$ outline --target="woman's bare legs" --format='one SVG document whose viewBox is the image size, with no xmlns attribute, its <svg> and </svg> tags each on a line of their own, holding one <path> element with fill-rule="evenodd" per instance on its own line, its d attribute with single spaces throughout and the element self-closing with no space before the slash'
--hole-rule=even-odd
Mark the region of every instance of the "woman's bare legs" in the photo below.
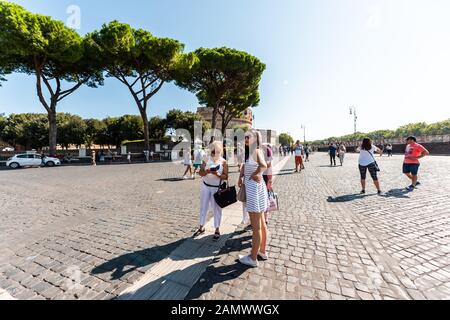
<svg viewBox="0 0 450 320">
<path fill-rule="evenodd" d="M 251 257 L 253 261 L 257 261 L 258 253 L 261 247 L 262 238 L 261 221 L 261 214 L 259 213 L 249 213 L 251 223 L 253 232 L 252 239 L 252 246 Z"/>
<path fill-rule="evenodd" d="M 260 218 L 261 224 L 261 239 L 260 250 L 259 250 L 262 254 L 266 254 L 267 238 L 268 229 L 267 228 L 265 214 L 261 214 L 261 220 Z"/>
</svg>

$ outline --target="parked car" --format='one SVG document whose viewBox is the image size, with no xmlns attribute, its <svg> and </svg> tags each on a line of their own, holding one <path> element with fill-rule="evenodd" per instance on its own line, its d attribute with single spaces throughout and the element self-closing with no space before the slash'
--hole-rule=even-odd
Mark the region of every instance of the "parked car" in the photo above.
<svg viewBox="0 0 450 320">
<path fill-rule="evenodd" d="M 32 153 L 34 154 L 19 154 L 7 160 L 7 166 L 13 169 L 17 169 L 21 167 L 39 167 L 43 165 L 43 164 L 48 167 L 52 167 L 62 165 L 59 159 L 51 157 L 45 157 L 42 161 L 41 155 Z"/>
</svg>

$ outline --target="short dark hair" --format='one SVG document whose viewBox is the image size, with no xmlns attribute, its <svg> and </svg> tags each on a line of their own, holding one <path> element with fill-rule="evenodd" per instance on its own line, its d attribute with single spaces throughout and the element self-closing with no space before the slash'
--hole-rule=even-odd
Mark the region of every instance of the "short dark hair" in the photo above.
<svg viewBox="0 0 450 320">
<path fill-rule="evenodd" d="M 411 136 L 407 138 L 406 141 L 414 140 L 412 141 L 417 142 L 417 138 L 415 136 Z"/>
</svg>

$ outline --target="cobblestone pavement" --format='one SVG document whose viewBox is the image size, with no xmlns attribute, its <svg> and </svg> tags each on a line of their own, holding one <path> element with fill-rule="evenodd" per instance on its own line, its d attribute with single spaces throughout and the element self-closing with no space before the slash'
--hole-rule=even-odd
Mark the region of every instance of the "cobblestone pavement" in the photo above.
<svg viewBox="0 0 450 320">
<path fill-rule="evenodd" d="M 72 167 L 29 169 L 0 172 L 0 289 L 4 289 L 16 299 L 112 299 L 136 281 L 149 269 L 163 259 L 188 237 L 192 236 L 198 222 L 200 181 L 178 181 L 184 167 L 165 163 L 118 165 L 91 167 Z"/>
<path fill-rule="evenodd" d="M 379 163 L 382 169 L 380 176 L 385 195 L 377 196 L 373 186 L 367 187 L 368 193 L 364 198 L 358 194 L 361 189 L 357 164 L 357 155 L 348 155 L 344 167 L 330 167 L 327 154 L 315 154 L 303 174 L 292 174 L 293 162 L 289 163 L 282 174 L 277 177 L 275 187 L 280 196 L 281 211 L 272 215 L 270 222 L 269 262 L 262 262 L 259 269 L 247 269 L 236 262 L 238 255 L 249 251 L 251 244 L 251 233 L 242 227 L 229 240 L 215 260 L 188 294 L 187 299 L 399 299 L 450 299 L 450 185 L 450 157 L 429 157 L 423 161 L 420 179 L 423 185 L 413 193 L 402 191 L 409 183 L 401 174 L 402 160 L 400 156 L 380 159 Z"/>
<path fill-rule="evenodd" d="M 450 157 L 428 157 L 423 163 L 420 189 L 412 193 L 401 191 L 409 183 L 401 174 L 402 159 L 398 157 L 380 159 L 382 187 L 387 193 L 377 197 L 371 185 L 365 197 L 357 195 L 360 190 L 356 155 L 348 155 L 344 167 L 329 168 L 326 154 L 315 154 L 303 174 L 292 174 L 293 158 L 277 178 L 275 186 L 280 195 L 281 211 L 271 216 L 269 249 L 272 259 L 261 264 L 260 268 L 250 270 L 236 263 L 237 255 L 250 250 L 251 233 L 240 225 L 188 294 L 189 299 L 450 299 L 450 196 Z M 145 273 L 164 259 L 192 235 L 198 220 L 198 195 L 200 181 L 178 181 L 184 168 L 171 164 L 149 164 L 33 169 L 0 172 L 2 183 L 0 187 L 0 288 L 16 299 L 112 299 L 142 278 Z"/>
</svg>

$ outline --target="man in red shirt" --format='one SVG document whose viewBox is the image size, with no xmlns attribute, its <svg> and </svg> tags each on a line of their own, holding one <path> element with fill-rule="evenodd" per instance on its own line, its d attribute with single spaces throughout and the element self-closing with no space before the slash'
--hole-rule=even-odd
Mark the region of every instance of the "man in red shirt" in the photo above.
<svg viewBox="0 0 450 320">
<path fill-rule="evenodd" d="M 420 185 L 420 182 L 418 182 L 418 173 L 420 165 L 420 159 L 430 154 L 426 148 L 421 145 L 417 143 L 417 138 L 413 136 L 407 138 L 407 145 L 405 154 L 405 158 L 403 166 L 403 172 L 410 180 L 411 178 L 412 184 L 406 189 L 413 192 L 417 185 Z"/>
</svg>

